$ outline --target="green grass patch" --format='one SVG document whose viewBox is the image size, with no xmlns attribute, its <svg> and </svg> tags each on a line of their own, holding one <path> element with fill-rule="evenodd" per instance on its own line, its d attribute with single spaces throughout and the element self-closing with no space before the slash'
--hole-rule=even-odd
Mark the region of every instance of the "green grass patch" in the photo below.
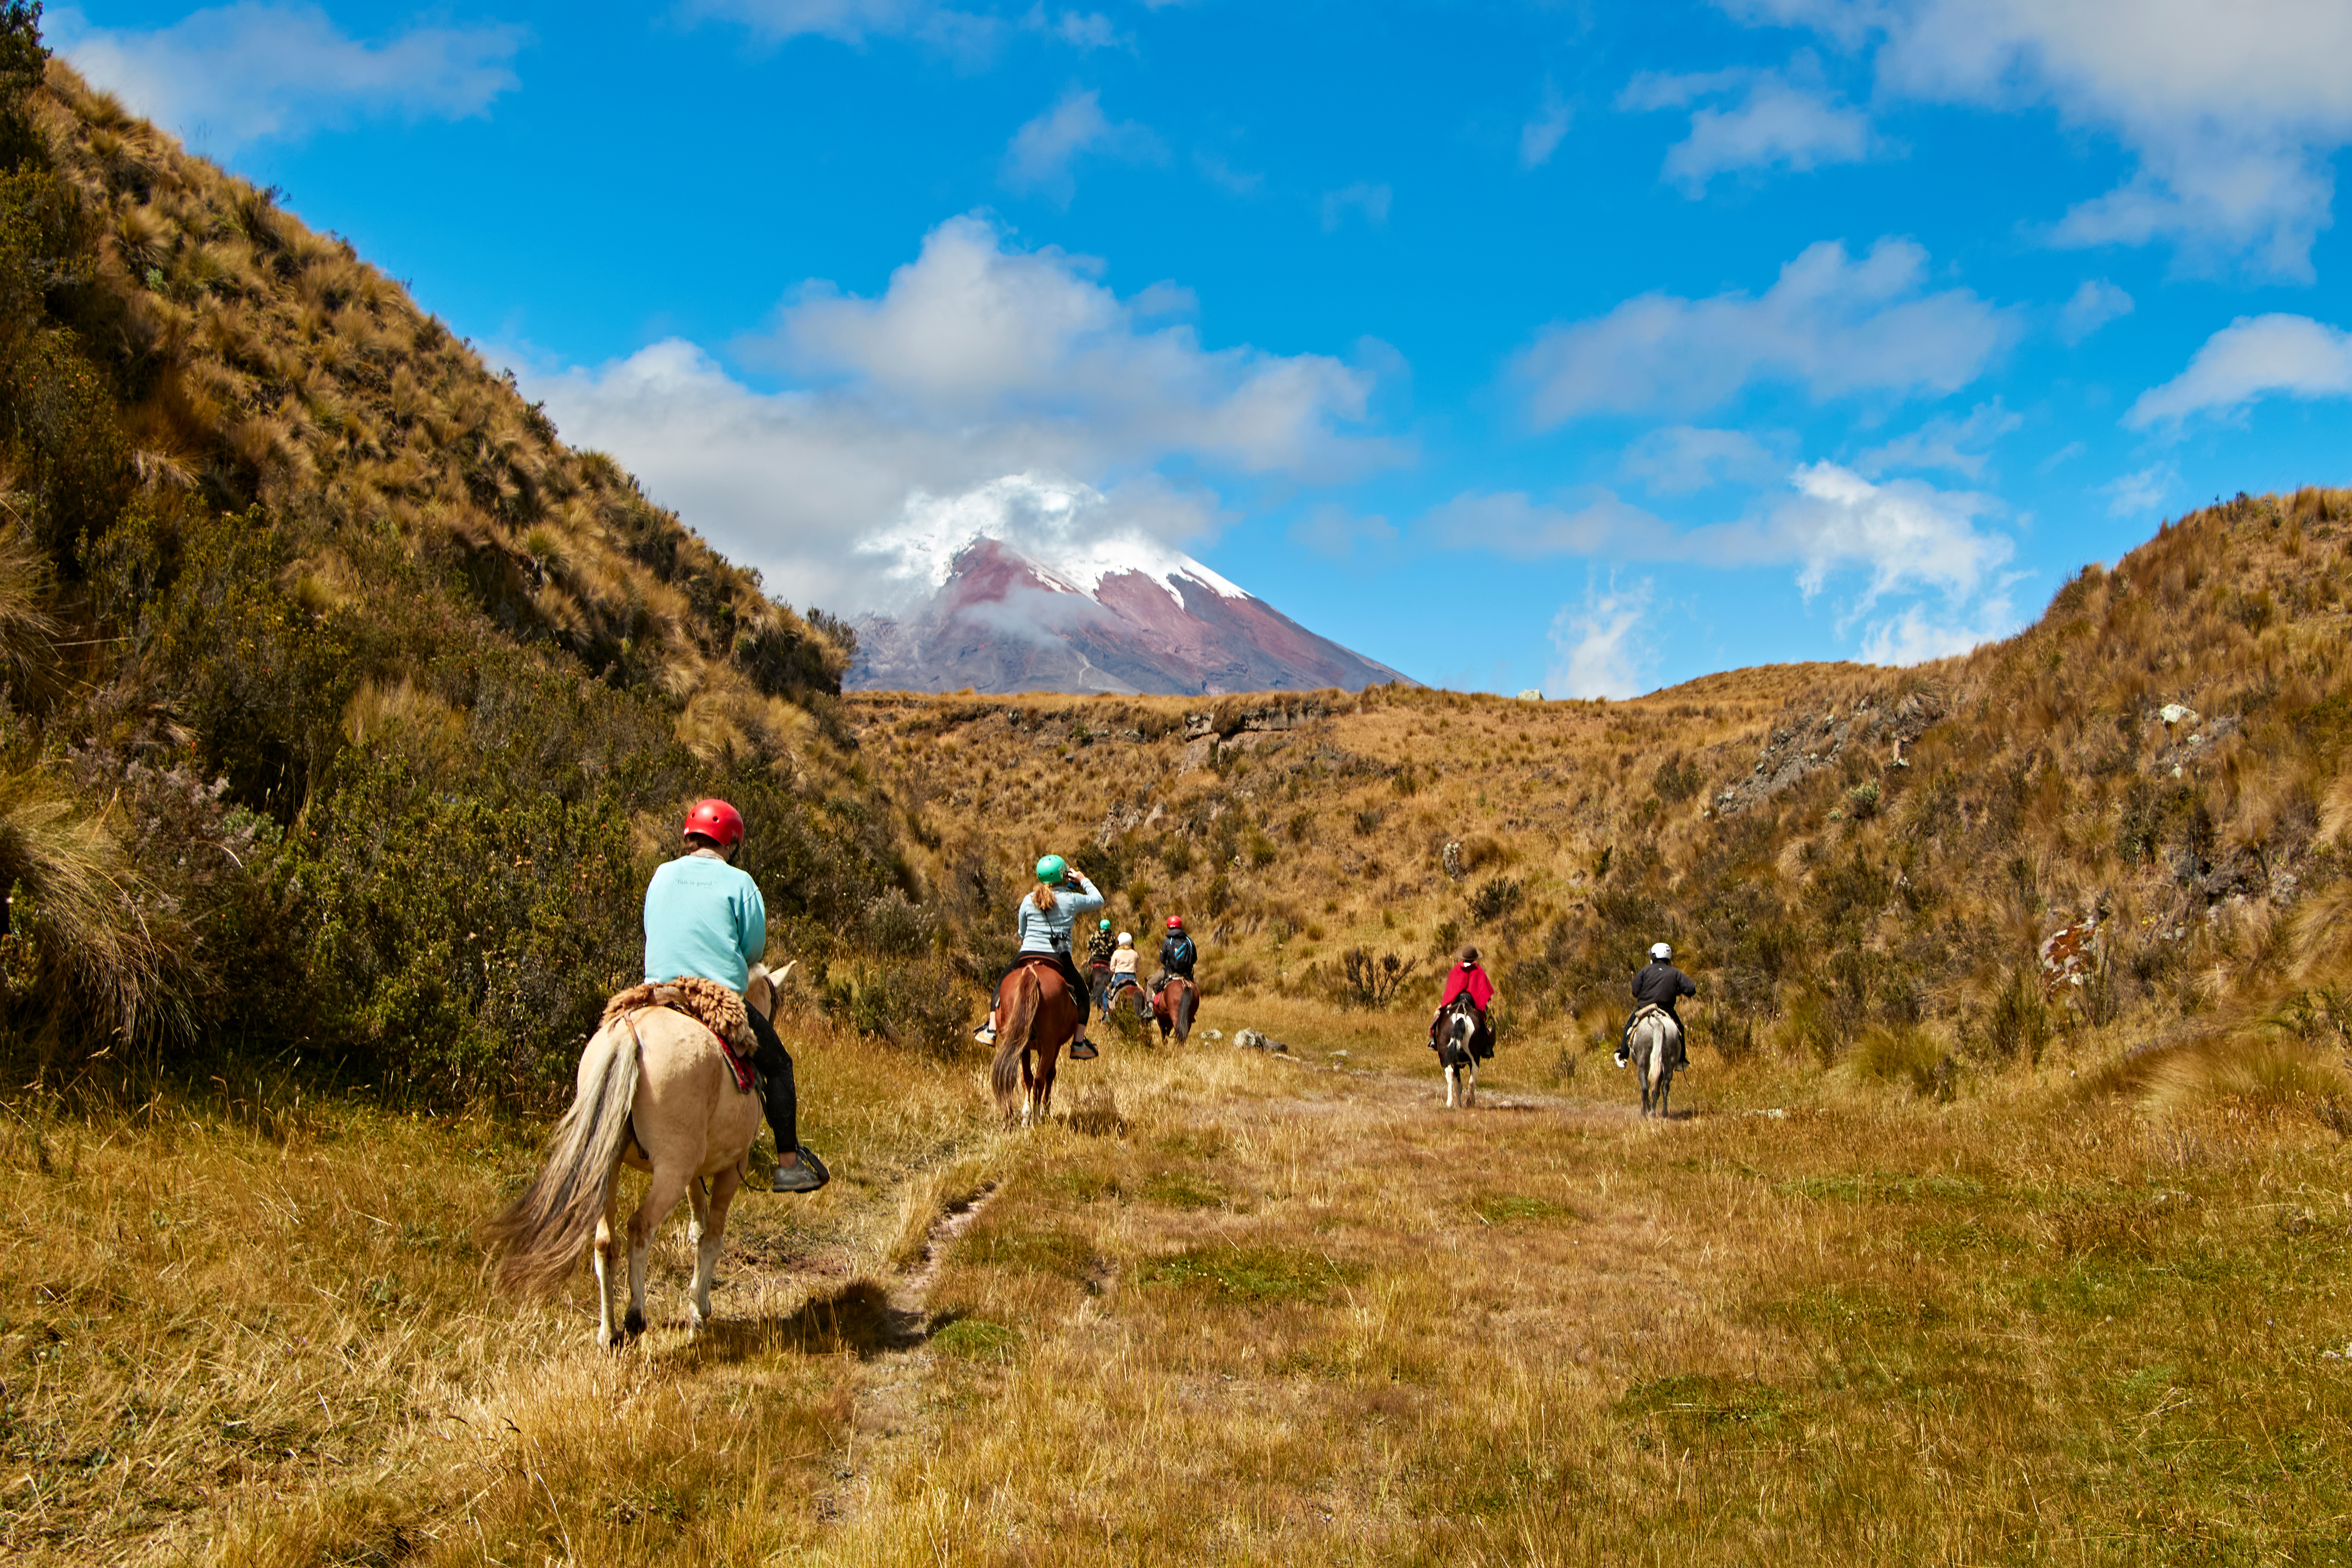
<svg viewBox="0 0 2352 1568">
<path fill-rule="evenodd" d="M 955 1318 L 937 1329 L 929 1335 L 929 1343 L 939 1352 L 965 1361 L 1003 1363 L 1010 1361 L 1018 1348 L 1020 1335 L 1012 1328 L 974 1317 Z"/>
<path fill-rule="evenodd" d="M 1041 1273 L 1083 1279 L 1092 1271 L 1097 1256 L 1088 1239 L 1066 1230 L 1017 1231 L 989 1228 L 966 1239 L 962 1251 L 962 1261 L 1021 1272 Z"/>
<path fill-rule="evenodd" d="M 1788 1419 L 1790 1400 L 1780 1391 L 1753 1380 L 1710 1373 L 1684 1373 L 1649 1380 L 1633 1385 L 1612 1407 L 1612 1414 L 1626 1421 L 1655 1420 L 1685 1435 L 1744 1427 L 1760 1435 L 1774 1432 Z"/>
<path fill-rule="evenodd" d="M 1341 1289 L 1361 1279 L 1370 1271 L 1362 1265 L 1340 1262 L 1321 1254 L 1271 1248 L 1206 1247 L 1192 1249 L 1150 1261 L 1140 1273 L 1143 1284 L 1192 1289 L 1252 1304 L 1286 1301 L 1328 1302 Z"/>
<path fill-rule="evenodd" d="M 1989 1193 L 1985 1184 L 1969 1178 L 1949 1175 L 1921 1176 L 1882 1173 L 1845 1173 L 1802 1177 L 1775 1184 L 1774 1191 L 1781 1195 L 1855 1202 L 1867 1201 L 1894 1202 L 1931 1200 L 1961 1201 L 1981 1198 Z"/>
<path fill-rule="evenodd" d="M 1582 1220 L 1584 1216 L 1567 1205 L 1528 1194 L 1487 1194 L 1476 1198 L 1472 1211 L 1489 1225 L 1503 1225 L 1512 1223 L 1554 1223 Z"/>
<path fill-rule="evenodd" d="M 1192 1173 L 1171 1172 L 1153 1176 L 1145 1183 L 1141 1194 L 1150 1201 L 1181 1210 L 1196 1210 L 1220 1208 L 1227 1205 L 1230 1196 L 1219 1184 Z"/>
</svg>

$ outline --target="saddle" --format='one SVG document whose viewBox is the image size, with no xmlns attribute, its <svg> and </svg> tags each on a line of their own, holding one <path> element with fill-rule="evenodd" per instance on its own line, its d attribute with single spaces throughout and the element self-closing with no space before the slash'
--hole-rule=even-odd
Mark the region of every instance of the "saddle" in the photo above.
<svg viewBox="0 0 2352 1568">
<path fill-rule="evenodd" d="M 605 1005 L 599 1027 L 638 1010 L 658 1007 L 677 1012 L 704 1027 L 718 1039 L 740 1092 L 754 1093 L 757 1076 L 751 1061 L 758 1047 L 741 996 L 722 984 L 697 976 L 660 983 L 643 983 L 614 995 Z"/>
<path fill-rule="evenodd" d="M 1631 1058 L 1631 1035 L 1633 1027 L 1646 1017 L 1654 1016 L 1664 1020 L 1672 1026 L 1672 1053 L 1677 1068 L 1687 1063 L 1685 1049 L 1685 1032 L 1678 1018 L 1670 1011 L 1657 1004 L 1646 1003 L 1640 1005 L 1629 1018 L 1621 1036 L 1621 1042 L 1616 1056 L 1621 1065 Z"/>
</svg>

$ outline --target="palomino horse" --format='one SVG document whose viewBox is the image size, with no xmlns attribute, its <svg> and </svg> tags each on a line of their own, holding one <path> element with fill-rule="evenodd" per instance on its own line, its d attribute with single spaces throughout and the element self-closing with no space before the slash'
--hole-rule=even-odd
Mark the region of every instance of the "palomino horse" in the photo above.
<svg viewBox="0 0 2352 1568">
<path fill-rule="evenodd" d="M 575 1099 L 556 1129 L 545 1165 L 524 1195 L 484 1228 L 499 1261 L 498 1282 L 509 1289 L 551 1290 L 563 1282 L 592 1239 L 599 1300 L 598 1343 L 612 1347 L 644 1331 L 646 1260 L 650 1234 L 687 1195 L 693 1208 L 689 1237 L 697 1251 L 690 1294 L 691 1321 L 698 1327 L 711 1318 L 710 1290 L 729 1208 L 745 1175 L 744 1160 L 765 1119 L 759 1096 L 740 1091 L 719 1039 L 709 1028 L 681 1012 L 653 1005 L 614 1017 L 590 1039 L 579 1064 Z M 629 1309 L 617 1329 L 613 1316 L 619 1170 L 623 1164 L 650 1173 L 652 1182 L 626 1225 Z M 745 1003 L 767 1017 L 773 1011 L 774 983 L 761 965 L 752 965 Z"/>
<path fill-rule="evenodd" d="M 1446 1008 L 1439 1021 L 1434 1043 L 1446 1084 L 1446 1105 L 1450 1110 L 1458 1104 L 1464 1108 L 1475 1107 L 1477 1060 L 1474 1048 L 1478 1021 L 1475 1007 L 1465 994 Z"/>
<path fill-rule="evenodd" d="M 1192 980 L 1181 975 L 1170 975 L 1152 998 L 1153 1016 L 1157 1020 L 1163 1042 L 1172 1035 L 1178 1045 L 1186 1044 L 1198 1005 L 1198 988 Z"/>
<path fill-rule="evenodd" d="M 999 1043 L 992 1071 L 992 1089 L 1008 1126 L 1018 1121 L 1024 1127 L 1047 1117 L 1058 1058 L 1064 1047 L 1076 1036 L 1080 1012 L 1057 965 L 1049 957 L 1019 964 L 1004 980 L 999 1000 Z"/>
<path fill-rule="evenodd" d="M 1627 1034 L 1628 1055 L 1640 1080 L 1643 1115 L 1668 1116 L 1667 1100 L 1674 1073 L 1684 1064 L 1683 1036 L 1677 1021 L 1672 1015 L 1654 1005 L 1644 1005 L 1636 1015 Z"/>
</svg>

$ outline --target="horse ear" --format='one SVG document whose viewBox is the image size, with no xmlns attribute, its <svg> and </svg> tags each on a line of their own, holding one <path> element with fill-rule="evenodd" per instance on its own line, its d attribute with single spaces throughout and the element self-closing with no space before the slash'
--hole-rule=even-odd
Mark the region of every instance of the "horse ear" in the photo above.
<svg viewBox="0 0 2352 1568">
<path fill-rule="evenodd" d="M 762 964 L 754 963 L 751 965 L 744 995 L 746 1005 L 756 1011 L 763 1020 L 772 1018 L 776 992 L 775 981 Z M 785 973 L 789 974 L 789 964 Z"/>
</svg>

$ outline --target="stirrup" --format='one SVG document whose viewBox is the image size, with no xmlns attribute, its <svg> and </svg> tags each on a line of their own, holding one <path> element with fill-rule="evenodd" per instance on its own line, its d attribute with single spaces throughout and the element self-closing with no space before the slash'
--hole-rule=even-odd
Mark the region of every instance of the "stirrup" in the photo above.
<svg viewBox="0 0 2352 1568">
<path fill-rule="evenodd" d="M 974 1039 L 981 1044 L 992 1046 L 996 1040 L 996 1031 L 991 1026 L 984 1025 L 973 1033 Z"/>
<path fill-rule="evenodd" d="M 829 1172 L 822 1162 L 803 1145 L 793 1152 L 797 1155 L 797 1163 L 791 1165 L 779 1164 L 775 1169 L 770 1190 L 774 1193 L 814 1193 L 830 1181 Z"/>
</svg>

